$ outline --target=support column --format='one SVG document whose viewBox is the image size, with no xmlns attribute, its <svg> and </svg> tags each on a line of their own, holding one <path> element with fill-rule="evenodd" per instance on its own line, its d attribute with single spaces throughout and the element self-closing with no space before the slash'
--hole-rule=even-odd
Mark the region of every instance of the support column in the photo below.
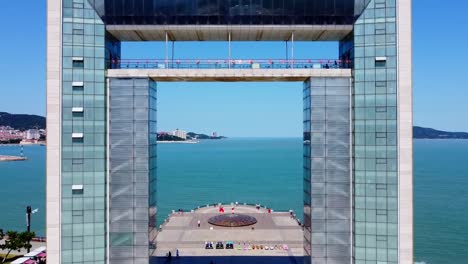
<svg viewBox="0 0 468 264">
<path fill-rule="evenodd" d="M 398 219 L 399 227 L 399 264 L 412 264 L 414 261 L 414 252 L 413 205 L 414 201 L 413 196 L 413 115 L 412 48 L 412 0 L 397 0 L 397 62 L 398 96 L 398 160 L 399 186 L 398 190 L 399 196 L 399 221 Z"/>
<path fill-rule="evenodd" d="M 352 191 L 351 154 L 350 150 L 351 142 L 351 118 L 350 113 L 351 105 L 350 101 L 351 85 L 351 78 L 310 78 L 304 85 L 304 210 L 305 239 L 304 243 L 306 263 L 321 264 L 341 263 L 340 264 L 352 263 L 352 237 L 351 233 L 352 211 Z"/>
<path fill-rule="evenodd" d="M 291 63 L 293 69 L 294 67 L 294 32 L 292 32 L 291 39 Z"/>
<path fill-rule="evenodd" d="M 228 57 L 229 55 L 228 64 L 229 64 L 228 67 L 230 70 L 231 66 L 231 59 L 232 55 L 231 44 L 232 37 L 231 32 L 229 32 L 228 37 L 228 54 L 229 52 Z"/>
<path fill-rule="evenodd" d="M 156 84 L 148 79 L 123 79 L 111 78 L 109 82 L 109 132 L 108 136 L 109 152 L 108 170 L 109 178 L 109 260 L 110 264 L 121 264 L 149 263 L 148 247 L 155 240 L 156 214 L 155 194 L 156 150 Z"/>
<path fill-rule="evenodd" d="M 169 37 L 167 32 L 165 32 L 165 54 L 166 52 L 165 60 L 165 64 L 166 68 L 168 68 L 169 62 L 169 46 L 168 48 L 169 42 L 168 44 L 169 40 Z"/>
<path fill-rule="evenodd" d="M 47 169 L 46 198 L 46 219 L 47 255 L 49 263 L 61 263 L 61 249 L 62 245 L 61 228 L 61 174 L 61 162 L 62 118 L 62 101 L 61 103 L 62 90 L 62 1 L 58 0 L 48 0 L 47 3 L 47 129 L 48 139 L 46 153 L 47 157 L 46 164 Z"/>
<path fill-rule="evenodd" d="M 175 67 L 174 66 L 175 49 L 175 41 L 172 41 L 172 51 L 171 64 L 171 68 Z"/>
</svg>

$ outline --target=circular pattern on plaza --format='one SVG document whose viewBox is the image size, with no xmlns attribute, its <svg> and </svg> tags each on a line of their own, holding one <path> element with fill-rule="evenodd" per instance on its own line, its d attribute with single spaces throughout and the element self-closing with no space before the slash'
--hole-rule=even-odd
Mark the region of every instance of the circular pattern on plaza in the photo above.
<svg viewBox="0 0 468 264">
<path fill-rule="evenodd" d="M 227 227 L 241 227 L 253 225 L 257 223 L 257 219 L 253 217 L 248 215 L 240 214 L 222 214 L 210 218 L 208 219 L 208 223 L 209 223 L 216 226 Z"/>
</svg>

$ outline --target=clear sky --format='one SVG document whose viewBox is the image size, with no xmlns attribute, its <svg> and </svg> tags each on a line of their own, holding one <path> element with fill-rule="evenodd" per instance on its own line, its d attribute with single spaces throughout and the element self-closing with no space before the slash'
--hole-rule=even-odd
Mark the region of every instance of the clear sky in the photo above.
<svg viewBox="0 0 468 264">
<path fill-rule="evenodd" d="M 192 131 L 208 133 L 215 131 L 228 136 L 246 136 L 299 137 L 302 133 L 302 83 L 277 83 L 160 83 L 158 94 L 158 127 L 161 132 L 178 128 Z M 414 108 L 415 124 L 449 131 L 468 131 L 467 114 L 468 116 L 468 36 L 467 32 L 468 18 L 466 14 L 468 2 L 460 0 L 435 1 L 421 0 L 413 0 L 414 20 L 413 36 L 414 44 Z M 0 111 L 45 115 L 46 84 L 45 80 L 46 64 L 46 0 L 35 0 L 33 1 L 4 1 L 0 10 L 0 27 L 1 31 L 0 52 Z M 264 59 L 285 57 L 285 43 L 233 43 L 233 58 L 259 58 Z M 176 43 L 175 58 L 226 58 L 228 53 L 226 43 L 206 43 Z M 296 43 L 295 50 L 296 58 L 333 58 L 337 56 L 337 43 Z M 122 55 L 126 58 L 164 58 L 164 43 L 124 43 Z"/>
</svg>

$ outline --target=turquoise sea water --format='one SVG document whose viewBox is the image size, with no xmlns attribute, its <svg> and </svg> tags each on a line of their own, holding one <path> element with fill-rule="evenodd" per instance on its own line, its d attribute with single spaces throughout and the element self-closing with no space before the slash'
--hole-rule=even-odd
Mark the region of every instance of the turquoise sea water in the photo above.
<svg viewBox="0 0 468 264">
<path fill-rule="evenodd" d="M 220 202 L 259 203 L 270 207 L 276 210 L 287 210 L 291 209 L 302 214 L 302 176 L 302 144 L 300 139 L 230 139 L 219 141 L 205 141 L 199 144 L 158 144 L 158 182 L 159 186 L 158 193 L 159 209 L 162 216 L 167 215 L 167 209 L 192 209 L 198 206 Z"/>
<path fill-rule="evenodd" d="M 430 264 L 463 264 L 468 263 L 468 140 L 416 140 L 414 149 L 415 167 L 414 176 L 415 206 L 414 210 L 415 230 L 415 252 L 416 260 Z"/>
<path fill-rule="evenodd" d="M 45 174 L 46 160 L 45 156 L 46 148 L 43 146 L 28 146 L 24 148 L 24 154 L 28 157 L 28 161 L 4 162 L 0 162 L 0 229 L 9 230 L 26 230 L 26 206 L 31 205 L 34 209 L 39 208 L 38 212 L 32 216 L 31 225 L 31 229 L 36 232 L 36 235 L 43 236 L 45 232 L 45 194 L 46 190 L 45 186 L 46 182 Z M 21 151 L 20 146 L 10 146 L 0 145 L 0 155 L 10 155 L 19 156 Z"/>
<path fill-rule="evenodd" d="M 218 141 L 205 141 L 199 144 L 158 144 L 158 182 L 159 220 L 164 219 L 172 209 L 191 209 L 200 205 L 217 202 L 234 202 L 261 203 L 278 210 L 295 210 L 300 215 L 302 208 L 302 139 L 230 139 Z M 416 140 L 415 145 L 415 254 L 416 262 L 424 262 L 428 264 L 463 264 L 468 262 L 468 141 L 458 140 Z M 45 234 L 45 147 L 37 146 L 24 147 L 29 160 L 24 162 L 0 162 L 0 229 L 25 229 L 25 206 L 30 204 L 35 208 L 39 208 L 39 212 L 33 216 L 32 229 L 40 235 Z M 18 146 L 0 146 L 0 154 L 18 155 L 20 150 Z"/>
</svg>

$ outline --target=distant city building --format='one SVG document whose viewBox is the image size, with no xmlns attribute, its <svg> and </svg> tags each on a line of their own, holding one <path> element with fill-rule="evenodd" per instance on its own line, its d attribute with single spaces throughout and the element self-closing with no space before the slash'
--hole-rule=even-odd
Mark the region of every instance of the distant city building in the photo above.
<svg viewBox="0 0 468 264">
<path fill-rule="evenodd" d="M 214 137 L 218 137 L 218 133 L 217 132 L 213 132 L 212 136 Z"/>
<path fill-rule="evenodd" d="M 41 135 L 39 130 L 35 129 L 30 129 L 26 131 L 25 135 L 25 139 L 30 140 L 35 140 L 40 139 L 40 137 Z"/>
<path fill-rule="evenodd" d="M 13 128 L 9 126 L 0 126 L 0 141 L 5 141 L 17 139 L 22 139 L 23 137 L 23 133 L 20 131 Z"/>
<path fill-rule="evenodd" d="M 187 132 L 182 130 L 177 129 L 173 131 L 172 130 L 171 135 L 184 139 L 187 139 Z"/>
<path fill-rule="evenodd" d="M 8 126 L 0 126 L 0 132 L 13 131 L 14 129 L 12 127 Z"/>
</svg>

